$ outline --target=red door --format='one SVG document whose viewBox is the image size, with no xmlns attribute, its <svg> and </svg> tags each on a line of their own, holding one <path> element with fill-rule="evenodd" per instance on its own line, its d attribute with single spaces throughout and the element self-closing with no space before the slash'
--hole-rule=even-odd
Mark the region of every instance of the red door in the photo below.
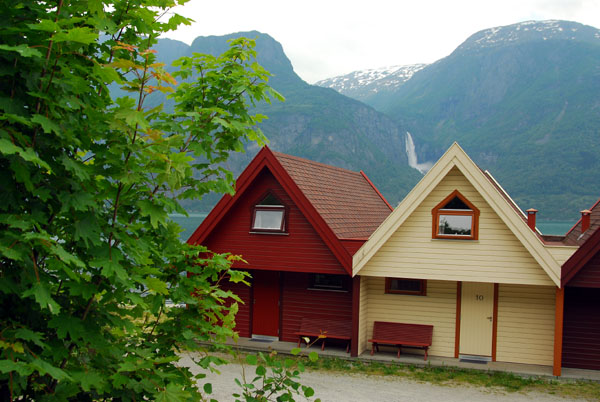
<svg viewBox="0 0 600 402">
<path fill-rule="evenodd" d="M 275 271 L 253 271 L 251 273 L 253 277 L 253 296 L 254 300 L 253 307 L 252 334 L 257 335 L 279 337 L 279 311 L 280 289 L 279 272 Z"/>
</svg>

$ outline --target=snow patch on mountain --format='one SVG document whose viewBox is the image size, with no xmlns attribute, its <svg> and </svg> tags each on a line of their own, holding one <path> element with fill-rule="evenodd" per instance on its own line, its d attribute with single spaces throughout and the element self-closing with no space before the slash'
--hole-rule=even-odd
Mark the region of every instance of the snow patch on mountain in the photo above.
<svg viewBox="0 0 600 402">
<path fill-rule="evenodd" d="M 357 93 L 365 96 L 370 93 L 376 93 L 385 90 L 393 90 L 406 82 L 418 71 L 424 68 L 427 64 L 413 64 L 411 65 L 400 65 L 355 71 L 345 75 L 319 81 L 314 85 L 331 88 L 345 95 L 356 98 Z"/>
<path fill-rule="evenodd" d="M 596 28 L 568 21 L 550 20 L 544 21 L 527 21 L 511 25 L 491 28 L 478 32 L 473 35 L 457 48 L 457 52 L 477 48 L 484 48 L 495 47 L 517 42 L 521 43 L 525 41 L 556 39 L 571 40 L 579 40 L 600 43 L 600 31 Z"/>
</svg>

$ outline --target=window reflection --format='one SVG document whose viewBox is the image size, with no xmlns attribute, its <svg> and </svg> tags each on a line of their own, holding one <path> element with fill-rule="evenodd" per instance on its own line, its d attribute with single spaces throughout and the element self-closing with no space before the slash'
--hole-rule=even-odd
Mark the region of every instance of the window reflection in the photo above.
<svg viewBox="0 0 600 402">
<path fill-rule="evenodd" d="M 448 235 L 471 236 L 472 224 L 472 216 L 460 215 L 449 215 L 439 214 L 439 229 L 438 234 L 443 235 Z"/>
</svg>

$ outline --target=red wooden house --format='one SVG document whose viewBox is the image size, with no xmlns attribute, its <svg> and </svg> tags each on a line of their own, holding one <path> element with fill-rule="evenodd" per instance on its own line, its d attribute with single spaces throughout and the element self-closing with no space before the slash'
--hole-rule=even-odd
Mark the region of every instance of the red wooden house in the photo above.
<svg viewBox="0 0 600 402">
<path fill-rule="evenodd" d="M 390 213 L 392 208 L 363 172 L 355 172 L 275 152 L 265 146 L 237 179 L 235 196 L 226 195 L 222 198 L 187 241 L 192 244 L 202 244 L 215 252 L 228 252 L 241 255 L 249 264 L 235 263 L 234 268 L 249 270 L 252 276 L 251 287 L 239 284 L 225 284 L 244 300 L 236 319 L 236 329 L 242 337 L 266 337 L 287 341 L 296 341 L 298 328 L 302 319 L 344 321 L 353 323 L 352 338 L 357 339 L 358 323 L 352 311 L 358 311 L 358 292 L 352 278 L 352 256 Z M 356 342 L 351 342 L 356 355 Z"/>
<path fill-rule="evenodd" d="M 591 209 L 582 211 L 582 217 L 566 235 L 566 242 L 581 247 L 562 265 L 561 282 L 565 289 L 564 302 L 562 365 L 568 367 L 600 370 L 600 204 L 600 199 Z"/>
</svg>

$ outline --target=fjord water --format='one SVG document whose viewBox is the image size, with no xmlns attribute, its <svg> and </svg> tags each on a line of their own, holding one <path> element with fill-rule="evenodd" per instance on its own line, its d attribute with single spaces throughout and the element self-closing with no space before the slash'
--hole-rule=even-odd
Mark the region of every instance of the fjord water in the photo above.
<svg viewBox="0 0 600 402">
<path fill-rule="evenodd" d="M 197 227 L 201 224 L 203 220 L 207 215 L 206 213 L 191 213 L 187 216 L 180 214 L 170 214 L 169 216 L 172 220 L 180 225 L 183 230 L 180 234 L 180 239 L 185 242 L 191 235 Z"/>
</svg>

